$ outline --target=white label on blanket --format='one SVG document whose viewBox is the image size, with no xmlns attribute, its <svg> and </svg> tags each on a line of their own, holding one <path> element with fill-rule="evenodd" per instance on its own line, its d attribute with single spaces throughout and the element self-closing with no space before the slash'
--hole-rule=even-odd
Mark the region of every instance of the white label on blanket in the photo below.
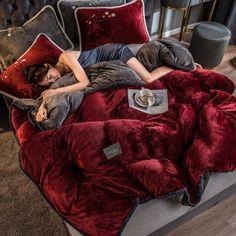
<svg viewBox="0 0 236 236">
<path fill-rule="evenodd" d="M 110 159 L 118 155 L 122 154 L 122 151 L 120 143 L 116 143 L 114 144 L 109 146 L 103 149 L 103 151 L 107 159 Z"/>
</svg>

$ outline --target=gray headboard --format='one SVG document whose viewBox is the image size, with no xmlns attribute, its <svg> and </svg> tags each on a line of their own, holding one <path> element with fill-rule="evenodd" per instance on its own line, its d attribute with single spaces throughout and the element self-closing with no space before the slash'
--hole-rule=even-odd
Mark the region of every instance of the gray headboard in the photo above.
<svg viewBox="0 0 236 236">
<path fill-rule="evenodd" d="M 46 5 L 50 4 L 51 5 L 57 10 L 56 8 L 56 4 L 59 0 L 0 0 L 0 30 L 22 25 L 28 20 L 31 18 L 38 12 Z M 154 8 L 154 1 L 156 0 L 145 0 L 145 10 L 147 25 L 149 32 L 151 32 L 152 15 Z"/>
<path fill-rule="evenodd" d="M 0 3 L 0 29 L 6 29 L 11 27 L 18 26 L 22 25 L 31 18 L 44 7 L 44 6 L 49 4 L 55 7 L 58 0 L 1 0 Z"/>
</svg>

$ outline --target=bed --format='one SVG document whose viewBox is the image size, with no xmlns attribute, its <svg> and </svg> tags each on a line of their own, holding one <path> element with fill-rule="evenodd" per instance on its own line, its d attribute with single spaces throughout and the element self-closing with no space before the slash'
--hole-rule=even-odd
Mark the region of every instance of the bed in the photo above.
<svg viewBox="0 0 236 236">
<path fill-rule="evenodd" d="M 226 76 L 202 69 L 192 71 L 176 70 L 149 84 L 145 84 L 120 62 L 105 63 L 93 66 L 88 71 L 91 77 L 95 76 L 76 109 L 68 109 L 63 120 L 45 131 L 46 124 L 42 127 L 34 123 L 31 116 L 34 103 L 41 91 L 30 86 L 24 79 L 24 69 L 26 65 L 45 62 L 45 58 L 55 61 L 63 50 L 72 49 L 75 42 L 80 41 L 79 48 L 88 49 L 105 42 L 114 33 L 107 35 L 103 34 L 99 39 L 94 41 L 94 30 L 97 34 L 102 28 L 100 18 L 94 23 L 86 18 L 92 19 L 98 16 L 109 19 L 106 27 L 115 25 L 111 20 L 134 9 L 135 14 L 140 13 L 139 17 L 133 16 L 123 23 L 130 24 L 132 17 L 140 21 L 140 32 L 132 34 L 129 38 L 119 38 L 127 43 L 140 44 L 137 56 L 149 70 L 156 66 L 157 60 L 147 60 L 153 51 L 153 45 L 159 49 L 165 42 L 167 46 L 170 41 L 154 42 L 149 42 L 147 29 L 143 23 L 143 9 L 142 2 L 139 0 L 125 4 L 125 11 L 121 1 L 114 1 L 118 6 L 108 5 L 90 6 L 97 1 L 87 1 L 87 6 L 74 6 L 81 1 L 47 1 L 57 9 L 66 8 L 63 16 L 62 11 L 54 12 L 52 7 L 44 7 L 45 3 L 30 1 L 21 6 L 18 2 L 11 4 L 6 1 L 1 2 L 6 8 L 2 22 L 5 29 L 0 32 L 2 40 L 12 47 L 2 48 L 4 60 L 2 64 L 3 72 L 0 76 L 0 92 L 14 101 L 11 110 L 11 120 L 20 148 L 19 158 L 22 169 L 38 188 L 50 205 L 64 220 L 71 234 L 98 235 L 145 235 L 165 233 L 181 221 L 214 204 L 226 195 L 235 191 L 236 148 L 234 144 L 236 140 L 236 99 L 232 94 L 235 88 L 233 83 Z M 167 90 L 169 110 L 157 115 L 143 113 L 128 106 L 128 89 L 139 89 L 143 87 L 153 90 Z M 80 30 L 78 35 L 74 35 L 74 30 L 67 30 L 71 25 L 64 16 L 72 16 L 66 10 L 75 11 L 75 23 Z M 192 63 L 183 64 L 182 60 L 165 60 L 170 64 L 176 62 L 180 69 L 185 69 Z M 28 17 L 32 19 L 21 28 L 17 27 Z M 90 32 L 86 26 L 99 24 Z M 56 16 L 62 16 L 62 27 Z M 78 100 L 77 93 L 69 102 Z M 119 67 L 119 74 L 113 75 Z M 109 147 L 108 156 L 104 150 Z M 61 110 L 55 113 L 56 119 Z M 50 18 L 50 24 L 44 25 Z M 64 114 L 68 105 L 63 108 Z M 80 23 L 83 17 L 85 23 Z M 5 44 L 0 41 L 0 47 Z M 21 43 L 15 45 L 16 40 Z M 42 8 L 38 14 L 34 14 Z M 11 24 L 15 28 L 9 28 Z"/>
</svg>

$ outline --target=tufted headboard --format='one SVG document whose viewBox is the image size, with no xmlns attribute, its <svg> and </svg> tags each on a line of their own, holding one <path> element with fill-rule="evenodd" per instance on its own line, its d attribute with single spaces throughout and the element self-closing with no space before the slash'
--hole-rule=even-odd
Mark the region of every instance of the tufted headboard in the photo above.
<svg viewBox="0 0 236 236">
<path fill-rule="evenodd" d="M 57 12 L 56 5 L 58 1 L 59 0 L 0 0 L 0 30 L 22 25 L 31 18 L 44 7 L 44 6 L 49 4 L 53 6 L 56 10 Z M 155 0 L 145 0 L 145 9 L 147 25 L 149 32 L 151 32 L 151 23 L 150 17 L 152 16 L 152 12 L 153 6 Z"/>
<path fill-rule="evenodd" d="M 55 7 L 58 0 L 1 0 L 0 3 L 0 29 L 6 29 L 11 27 L 18 26 L 22 25 L 31 18 L 44 7 L 44 6 L 49 4 Z"/>
</svg>

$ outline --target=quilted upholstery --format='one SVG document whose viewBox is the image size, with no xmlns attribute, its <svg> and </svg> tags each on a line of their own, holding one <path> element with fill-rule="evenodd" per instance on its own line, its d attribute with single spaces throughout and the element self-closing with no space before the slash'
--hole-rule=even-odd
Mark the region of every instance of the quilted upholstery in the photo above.
<svg viewBox="0 0 236 236">
<path fill-rule="evenodd" d="M 19 26 L 23 24 L 31 18 L 38 12 L 42 9 L 42 7 L 49 4 L 55 7 L 58 0 L 1 0 L 0 3 L 0 29 L 6 29 L 15 26 Z"/>
</svg>

